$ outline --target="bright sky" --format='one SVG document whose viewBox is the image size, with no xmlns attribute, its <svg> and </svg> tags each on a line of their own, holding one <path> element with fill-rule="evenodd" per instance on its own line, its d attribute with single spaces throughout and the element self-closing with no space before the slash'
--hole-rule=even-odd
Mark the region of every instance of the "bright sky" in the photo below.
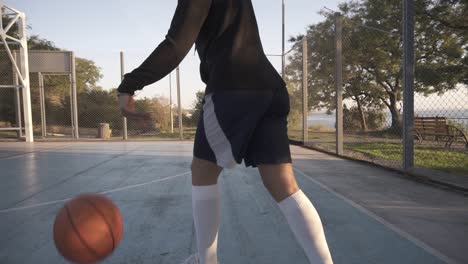
<svg viewBox="0 0 468 264">
<path fill-rule="evenodd" d="M 37 1 L 27 0 L 4 0 L 7 5 L 26 13 L 27 23 L 32 27 L 28 34 L 35 34 L 54 42 L 58 47 L 75 52 L 76 56 L 92 60 L 102 69 L 103 76 L 100 85 L 106 89 L 119 86 L 120 78 L 120 69 L 119 52 L 124 50 L 126 71 L 130 71 L 141 63 L 164 38 L 169 27 L 176 6 L 177 0 L 82 0 L 78 1 L 46 0 Z M 268 54 L 281 54 L 281 0 L 252 0 L 255 9 L 263 43 L 264 49 Z M 286 38 L 305 32 L 307 25 L 317 22 L 324 18 L 317 13 L 325 6 L 336 11 L 339 1 L 333 0 L 286 0 Z M 203 90 L 204 86 L 199 77 L 199 61 L 192 49 L 180 66 L 181 72 L 181 80 L 182 102 L 183 107 L 191 107 L 194 100 L 196 91 Z M 169 78 L 167 77 L 153 85 L 146 87 L 140 95 L 145 96 L 163 95 L 169 97 Z M 281 66 L 281 61 L 279 57 L 270 57 L 272 62 L 279 71 Z M 175 74 L 173 74 L 173 100 L 176 101 L 175 90 Z M 287 42 L 287 48 L 291 46 Z"/>
</svg>

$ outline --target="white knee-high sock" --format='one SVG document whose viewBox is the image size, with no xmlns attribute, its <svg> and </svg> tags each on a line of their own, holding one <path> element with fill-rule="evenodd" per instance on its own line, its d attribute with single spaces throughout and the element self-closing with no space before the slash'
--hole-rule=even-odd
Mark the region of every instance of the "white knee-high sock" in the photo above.
<svg viewBox="0 0 468 264">
<path fill-rule="evenodd" d="M 217 242 L 220 217 L 220 200 L 219 196 L 218 185 L 203 186 L 192 186 L 192 205 L 198 253 L 200 261 L 200 264 L 217 264 Z"/>
<path fill-rule="evenodd" d="M 278 203 L 280 209 L 286 218 L 289 225 L 297 240 L 304 250 L 311 264 L 331 264 L 333 263 L 329 249 L 326 240 L 321 220 L 316 210 L 310 201 L 301 190 L 300 190 Z"/>
</svg>

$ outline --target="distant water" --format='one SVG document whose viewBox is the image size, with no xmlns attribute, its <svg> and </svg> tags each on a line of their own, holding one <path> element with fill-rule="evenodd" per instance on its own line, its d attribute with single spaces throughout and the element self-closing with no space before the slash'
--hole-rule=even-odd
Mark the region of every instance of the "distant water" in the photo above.
<svg viewBox="0 0 468 264">
<path fill-rule="evenodd" d="M 425 110 L 415 110 L 415 116 L 426 117 L 432 117 L 437 116 L 442 117 L 446 117 L 451 120 L 464 124 L 464 126 L 468 126 L 468 109 L 447 109 Z M 320 125 L 328 127 L 334 129 L 335 127 L 335 112 L 331 115 L 321 112 L 317 112 L 309 114 L 308 119 L 309 126 L 314 125 Z M 390 113 L 387 113 L 386 118 L 386 124 L 389 125 L 391 124 L 391 117 Z"/>
<path fill-rule="evenodd" d="M 319 125 L 334 129 L 335 127 L 335 113 L 331 114 L 333 115 L 328 115 L 325 113 L 311 113 L 308 117 L 308 122 L 309 126 L 314 125 Z"/>
</svg>

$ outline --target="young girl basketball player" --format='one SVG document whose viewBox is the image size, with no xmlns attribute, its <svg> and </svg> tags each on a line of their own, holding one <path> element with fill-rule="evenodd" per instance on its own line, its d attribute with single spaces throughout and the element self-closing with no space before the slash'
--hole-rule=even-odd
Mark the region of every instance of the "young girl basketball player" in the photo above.
<svg viewBox="0 0 468 264">
<path fill-rule="evenodd" d="M 125 117 L 146 121 L 150 116 L 134 113 L 133 95 L 135 91 L 159 80 L 171 72 L 179 64 L 189 51 L 194 43 L 201 61 L 200 70 L 202 80 L 206 85 L 203 111 L 196 133 L 192 166 L 192 202 L 198 252 L 187 259 L 184 263 L 218 264 L 217 251 L 218 228 L 220 221 L 219 194 L 217 180 L 223 168 L 230 168 L 243 161 L 248 166 L 258 167 L 263 183 L 278 204 L 295 236 L 311 263 L 332 263 L 321 221 L 315 208 L 297 185 L 291 164 L 291 158 L 287 133 L 287 116 L 289 112 L 289 99 L 285 83 L 268 60 L 263 50 L 251 0 L 179 0 L 169 31 L 165 39 L 139 67 L 126 74 L 118 89 L 121 111 Z"/>
</svg>

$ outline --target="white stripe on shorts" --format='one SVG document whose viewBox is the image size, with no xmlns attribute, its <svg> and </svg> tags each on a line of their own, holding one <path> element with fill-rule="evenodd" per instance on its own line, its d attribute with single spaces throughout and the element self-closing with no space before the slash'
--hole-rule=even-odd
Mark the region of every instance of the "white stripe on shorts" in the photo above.
<svg viewBox="0 0 468 264">
<path fill-rule="evenodd" d="M 215 111 L 214 104 L 212 98 L 212 94 L 205 95 L 205 103 L 203 107 L 203 116 L 205 132 L 206 137 L 208 142 L 216 157 L 217 165 L 223 168 L 233 168 L 237 164 L 233 156 L 232 149 L 231 145 L 229 141 L 221 128 L 216 116 Z"/>
</svg>

